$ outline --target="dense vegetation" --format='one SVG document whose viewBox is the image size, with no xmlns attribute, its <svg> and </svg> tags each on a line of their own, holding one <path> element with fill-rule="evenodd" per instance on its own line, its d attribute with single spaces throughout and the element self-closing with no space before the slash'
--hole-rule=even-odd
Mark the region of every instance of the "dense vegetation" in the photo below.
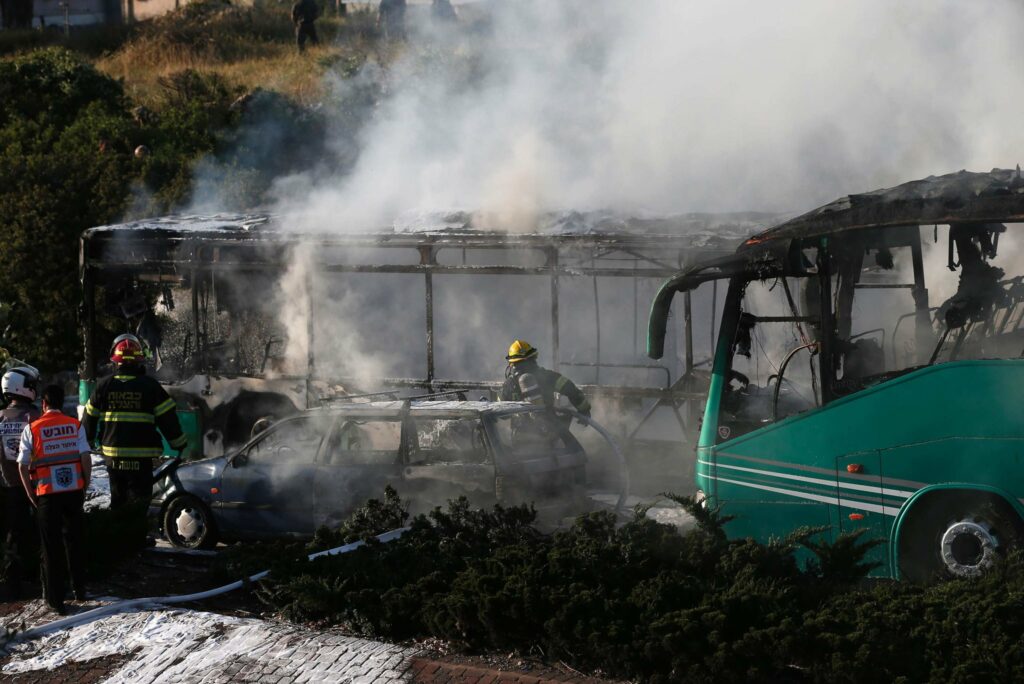
<svg viewBox="0 0 1024 684">
<path fill-rule="evenodd" d="M 473 510 L 463 500 L 407 522 L 400 500 L 390 492 L 383 502 L 373 502 L 338 532 L 322 531 L 309 550 L 298 544 L 273 544 L 235 552 L 226 569 L 231 576 L 269 566 L 273 573 L 260 592 L 263 599 L 290 619 L 321 624 L 340 624 L 361 633 L 393 639 L 437 636 L 470 651 L 509 650 L 565 661 L 574 667 L 641 681 L 841 681 L 921 681 L 964 682 L 1017 681 L 1024 675 L 1024 655 L 1018 645 L 1024 634 L 1024 561 L 1015 557 L 984 579 L 949 581 L 926 587 L 888 582 L 867 583 L 864 554 L 870 545 L 848 535 L 831 544 L 816 543 L 813 529 L 769 545 L 726 539 L 718 517 L 690 506 L 701 524 L 689 534 L 639 515 L 618 529 L 609 515 L 582 516 L 570 529 L 547 536 L 533 529 L 533 512 L 524 508 Z M 307 562 L 304 554 L 407 524 L 411 531 L 391 544 L 372 543 L 354 553 Z M 797 562 L 796 553 L 810 552 L 810 563 Z"/>
</svg>

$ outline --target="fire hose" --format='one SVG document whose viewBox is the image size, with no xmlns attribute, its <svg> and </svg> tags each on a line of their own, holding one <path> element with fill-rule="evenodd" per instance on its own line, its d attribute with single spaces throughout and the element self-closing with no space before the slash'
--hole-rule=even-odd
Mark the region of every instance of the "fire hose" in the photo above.
<svg viewBox="0 0 1024 684">
<path fill-rule="evenodd" d="M 159 606 L 193 602 L 207 599 L 239 589 L 265 578 L 271 573 L 268 569 L 229 584 L 202 592 L 173 596 L 131 599 L 113 603 L 29 629 L 14 636 L 14 640 L 25 641 L 35 639 L 50 633 L 88 623 L 102 617 L 133 610 L 144 610 Z M 617 443 L 610 433 L 590 417 L 571 409 L 560 409 L 556 413 L 567 415 L 596 430 L 610 446 L 618 462 L 620 473 L 620 490 L 615 509 L 618 514 L 625 503 L 629 487 L 629 476 L 625 457 Z M 339 547 L 310 554 L 307 559 L 311 561 L 319 557 L 348 553 L 364 545 L 363 540 Z M 383 544 L 397 539 L 409 529 L 403 527 L 379 535 L 375 538 Z"/>
<path fill-rule="evenodd" d="M 238 581 L 206 591 L 185 595 L 131 599 L 113 603 L 29 629 L 14 636 L 14 640 L 25 641 L 35 639 L 50 633 L 88 623 L 99 618 L 119 613 L 135 610 L 144 610 L 163 605 L 169 605 L 205 600 L 241 588 L 265 578 L 271 573 L 268 569 Z M 364 541 L 358 541 L 343 546 L 310 554 L 308 560 L 313 560 L 320 557 L 348 553 L 364 545 Z M 396 540 L 410 528 L 399 528 L 376 536 L 377 541 L 384 543 Z"/>
<path fill-rule="evenodd" d="M 555 413 L 570 416 L 583 424 L 595 429 L 610 446 L 616 458 L 619 468 L 620 486 L 619 497 L 615 506 L 616 514 L 620 513 L 628 496 L 630 481 L 627 462 L 621 449 L 610 433 L 602 426 L 589 416 L 572 409 L 564 408 L 556 408 Z"/>
</svg>

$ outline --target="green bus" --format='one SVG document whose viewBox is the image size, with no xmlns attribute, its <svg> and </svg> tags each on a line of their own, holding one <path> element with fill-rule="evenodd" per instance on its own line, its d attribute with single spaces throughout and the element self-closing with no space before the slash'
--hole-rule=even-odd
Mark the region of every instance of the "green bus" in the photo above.
<svg viewBox="0 0 1024 684">
<path fill-rule="evenodd" d="M 693 293 L 717 281 L 727 281 L 708 394 L 696 451 L 696 485 L 707 503 L 734 517 L 725 527 L 730 536 L 767 540 L 783 536 L 800 526 L 824 527 L 830 536 L 860 530 L 885 542 L 871 550 L 879 575 L 921 581 L 941 575 L 975 576 L 1024 539 L 1024 269 L 1020 266 L 1024 251 L 1024 182 L 1017 171 L 960 172 L 843 198 L 746 239 L 734 254 L 693 266 L 666 282 L 655 297 L 649 322 L 648 355 L 659 359 L 675 293 Z"/>
</svg>

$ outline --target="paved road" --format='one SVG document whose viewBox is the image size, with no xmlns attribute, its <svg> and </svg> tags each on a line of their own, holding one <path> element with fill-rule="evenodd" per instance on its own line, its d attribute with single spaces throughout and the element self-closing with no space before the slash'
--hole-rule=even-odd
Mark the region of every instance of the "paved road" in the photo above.
<svg viewBox="0 0 1024 684">
<path fill-rule="evenodd" d="M 111 616 L 27 643 L 14 643 L 0 671 L 0 681 L 48 684 L 59 682 L 102 682 L 133 684 L 252 682 L 267 684 L 336 682 L 350 684 L 389 684 L 397 682 L 477 684 L 506 682 L 512 684 L 542 684 L 553 681 L 598 681 L 571 675 L 547 672 L 541 677 L 525 672 L 502 672 L 476 666 L 431 660 L 418 649 L 348 636 L 336 631 L 315 631 L 291 624 L 196 611 L 166 608 Z M 5 625 L 24 623 L 30 627 L 56 619 L 39 601 L 32 601 L 18 613 L 3 618 Z M 80 611 L 94 606 L 82 605 Z"/>
</svg>

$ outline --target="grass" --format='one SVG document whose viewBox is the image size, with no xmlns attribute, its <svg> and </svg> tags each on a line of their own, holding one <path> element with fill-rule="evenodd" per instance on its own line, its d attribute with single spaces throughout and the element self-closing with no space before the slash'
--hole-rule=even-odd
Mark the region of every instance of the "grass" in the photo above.
<svg viewBox="0 0 1024 684">
<path fill-rule="evenodd" d="M 161 96 L 161 81 L 186 69 L 219 76 L 230 86 L 249 91 L 259 88 L 277 91 L 305 105 L 317 102 L 323 93 L 324 75 L 330 69 L 340 69 L 346 75 L 371 57 L 386 64 L 394 54 L 379 43 L 374 12 L 366 8 L 351 10 L 346 18 L 326 15 L 316 22 L 321 44 L 298 54 L 288 2 L 257 2 L 252 6 L 231 5 L 217 0 L 200 0 L 166 16 L 128 26 L 102 26 L 78 28 L 68 37 L 57 31 L 0 32 L 0 56 L 12 56 L 50 45 L 61 45 L 88 58 L 101 72 L 123 81 L 127 95 L 137 104 L 154 105 Z"/>
<path fill-rule="evenodd" d="M 316 23 L 322 45 L 308 48 L 304 54 L 298 54 L 288 9 L 282 5 L 263 5 L 240 7 L 204 3 L 186 6 L 186 10 L 150 22 L 141 28 L 117 50 L 98 59 L 96 65 L 100 70 L 124 81 L 127 94 L 136 102 L 149 104 L 159 95 L 161 79 L 186 69 L 218 74 L 230 85 L 249 90 L 259 87 L 279 92 L 308 105 L 320 98 L 324 73 L 338 63 L 353 61 L 363 62 L 376 43 L 372 15 L 368 12 L 356 12 L 346 18 L 324 17 Z"/>
</svg>

